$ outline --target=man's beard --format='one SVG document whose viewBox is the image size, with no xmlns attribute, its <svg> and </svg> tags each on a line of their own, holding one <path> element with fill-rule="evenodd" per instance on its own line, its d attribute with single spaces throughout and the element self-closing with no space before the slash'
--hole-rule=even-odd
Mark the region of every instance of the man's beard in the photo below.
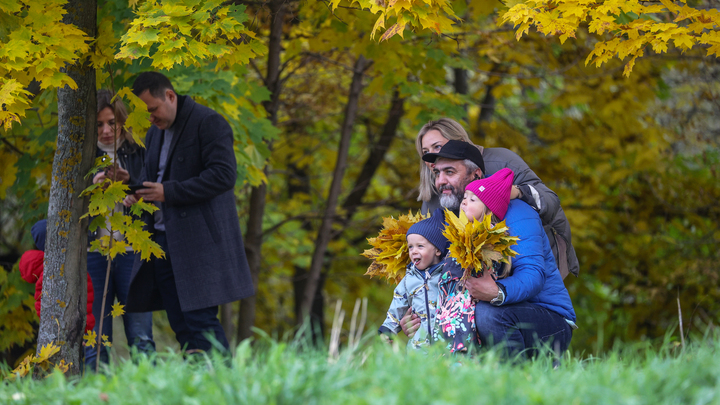
<svg viewBox="0 0 720 405">
<path fill-rule="evenodd" d="M 459 194 L 457 189 L 450 185 L 445 185 L 440 187 L 440 204 L 445 208 L 451 211 L 457 211 L 460 207 L 463 198 L 464 192 L 464 188 Z M 451 192 L 449 195 L 442 192 L 445 190 L 450 190 Z"/>
</svg>

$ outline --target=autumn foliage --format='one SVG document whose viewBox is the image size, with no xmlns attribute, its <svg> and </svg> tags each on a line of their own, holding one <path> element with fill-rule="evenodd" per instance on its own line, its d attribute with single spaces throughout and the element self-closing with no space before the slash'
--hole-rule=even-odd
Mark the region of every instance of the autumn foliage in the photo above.
<svg viewBox="0 0 720 405">
<path fill-rule="evenodd" d="M 383 218 L 383 226 L 378 236 L 367 240 L 373 248 L 365 250 L 361 255 L 372 260 L 372 262 L 365 274 L 371 277 L 379 276 L 398 284 L 405 275 L 406 267 L 410 261 L 409 253 L 406 235 L 411 226 L 427 217 L 419 213 L 413 214 L 410 212 L 406 215 L 400 215 L 398 219 L 391 217 Z"/>
<path fill-rule="evenodd" d="M 449 210 L 445 210 L 447 225 L 443 233 L 450 243 L 448 255 L 455 260 L 464 270 L 462 281 L 471 275 L 481 276 L 485 270 L 492 268 L 494 262 L 510 264 L 510 259 L 518 254 L 510 248 L 518 243 L 519 238 L 508 234 L 509 229 L 505 224 L 504 220 L 496 224 L 492 224 L 492 215 L 487 215 L 480 220 L 469 220 L 462 209 L 457 216 Z"/>
</svg>

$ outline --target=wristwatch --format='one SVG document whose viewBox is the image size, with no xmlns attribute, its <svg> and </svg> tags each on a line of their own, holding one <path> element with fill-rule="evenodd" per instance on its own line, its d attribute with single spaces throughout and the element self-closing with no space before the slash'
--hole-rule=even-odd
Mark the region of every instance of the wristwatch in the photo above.
<svg viewBox="0 0 720 405">
<path fill-rule="evenodd" d="M 505 293 L 504 288 L 501 284 L 496 282 L 496 283 L 498 287 L 498 293 L 497 297 L 493 298 L 490 302 L 491 305 L 498 306 L 502 305 L 505 299 Z"/>
</svg>

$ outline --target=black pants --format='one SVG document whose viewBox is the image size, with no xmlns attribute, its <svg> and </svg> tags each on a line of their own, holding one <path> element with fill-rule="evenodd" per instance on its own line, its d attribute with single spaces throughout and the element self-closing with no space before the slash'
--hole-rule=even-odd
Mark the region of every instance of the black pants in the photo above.
<svg viewBox="0 0 720 405">
<path fill-rule="evenodd" d="M 218 307 L 214 306 L 190 311 L 182 311 L 171 263 L 166 234 L 162 232 L 155 232 L 155 240 L 161 247 L 165 253 L 165 259 L 155 259 L 155 282 L 159 289 L 168 318 L 170 324 L 182 349 L 187 350 L 198 350 L 209 351 L 213 345 L 207 336 L 211 336 L 219 342 L 227 352 L 229 345 L 225 333 L 217 317 Z"/>
</svg>

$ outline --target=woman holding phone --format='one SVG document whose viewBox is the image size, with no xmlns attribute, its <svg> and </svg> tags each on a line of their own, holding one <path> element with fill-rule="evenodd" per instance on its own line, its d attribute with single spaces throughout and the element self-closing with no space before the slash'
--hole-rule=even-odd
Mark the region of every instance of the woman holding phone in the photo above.
<svg viewBox="0 0 720 405">
<path fill-rule="evenodd" d="M 121 99 L 111 100 L 115 96 L 110 90 L 102 89 L 97 92 L 97 129 L 98 133 L 97 156 L 111 161 L 113 165 L 95 175 L 92 182 L 96 184 L 107 181 L 119 181 L 131 185 L 136 184 L 143 167 L 145 150 L 135 143 L 131 134 L 124 127 L 127 116 L 127 111 Z M 129 246 L 125 253 L 118 255 L 112 260 L 104 311 L 101 316 L 102 301 L 101 297 L 105 288 L 107 268 L 107 258 L 98 252 L 88 251 L 87 261 L 88 271 L 98 298 L 93 302 L 93 313 L 97 321 L 94 329 L 98 336 L 106 335 L 112 343 L 112 319 L 109 315 L 116 297 L 120 304 L 126 305 L 132 268 L 137 255 Z M 138 353 L 152 353 L 155 349 L 152 332 L 152 312 L 144 313 L 126 313 L 122 316 L 128 347 L 136 349 Z M 85 364 L 93 369 L 100 349 L 100 361 L 108 363 L 107 351 L 104 345 L 85 348 Z M 89 241 L 110 235 L 109 224 L 90 234 Z M 122 240 L 123 236 L 118 232 L 113 232 L 112 237 L 116 240 Z M 114 210 L 119 211 L 125 208 L 119 203 Z M 104 319 L 102 332 L 99 329 L 100 319 Z"/>
</svg>

